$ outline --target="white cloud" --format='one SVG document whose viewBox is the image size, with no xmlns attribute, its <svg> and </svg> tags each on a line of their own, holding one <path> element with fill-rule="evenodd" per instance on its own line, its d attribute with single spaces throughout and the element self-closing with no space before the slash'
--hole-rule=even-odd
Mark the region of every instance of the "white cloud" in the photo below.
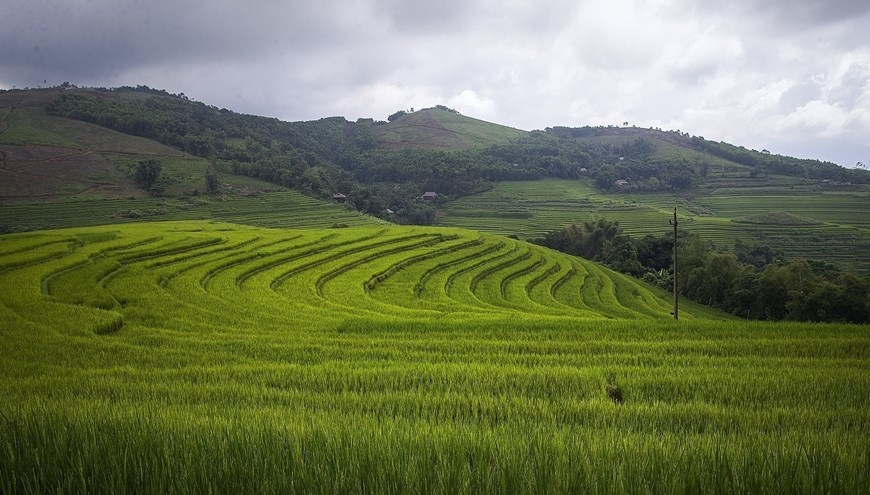
<svg viewBox="0 0 870 495">
<path fill-rule="evenodd" d="M 474 90 L 466 89 L 460 93 L 448 99 L 448 106 L 455 109 L 461 113 L 478 116 L 480 118 L 487 118 L 493 116 L 494 103 L 492 99 L 479 96 Z"/>
</svg>

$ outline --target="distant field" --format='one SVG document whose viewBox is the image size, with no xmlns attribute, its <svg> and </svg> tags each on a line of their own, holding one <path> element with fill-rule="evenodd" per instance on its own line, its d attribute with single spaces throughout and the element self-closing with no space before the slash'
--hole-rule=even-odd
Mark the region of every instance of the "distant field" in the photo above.
<svg viewBox="0 0 870 495">
<path fill-rule="evenodd" d="M 190 196 L 182 198 L 150 198 L 107 200 L 103 199 L 60 202 L 0 205 L 0 231 L 11 231 L 53 229 L 66 227 L 149 221 L 210 219 L 259 226 L 281 228 L 307 228 L 320 227 L 327 228 L 337 224 L 346 226 L 377 225 L 385 222 L 373 217 L 363 215 L 342 206 L 311 198 L 294 191 L 284 191 L 244 195 Z"/>
<path fill-rule="evenodd" d="M 146 493 L 211 492 L 302 493 L 866 493 L 870 459 L 866 446 L 870 412 L 870 337 L 866 326 L 743 323 L 686 302 L 681 323 L 670 320 L 668 295 L 587 262 L 517 241 L 459 229 L 384 227 L 284 231 L 201 221 L 113 225 L 0 236 L 0 285 L 0 319 L 0 493 Z"/>
<path fill-rule="evenodd" d="M 805 185 L 794 188 L 769 185 L 739 190 L 739 195 L 728 189 L 706 189 L 689 200 L 669 194 L 600 194 L 589 181 L 551 180 L 500 183 L 490 191 L 456 200 L 448 204 L 439 218 L 439 224 L 456 226 L 505 235 L 515 234 L 522 238 L 535 237 L 570 223 L 580 223 L 595 217 L 617 220 L 627 233 L 634 236 L 665 234 L 670 229 L 668 222 L 676 206 L 682 227 L 722 246 L 731 247 L 736 239 L 767 244 L 792 256 L 836 262 L 860 273 L 870 273 L 870 194 L 864 190 L 842 191 L 820 189 Z M 788 225 L 740 222 L 742 218 L 772 212 L 787 212 L 812 221 L 809 225 Z"/>
</svg>

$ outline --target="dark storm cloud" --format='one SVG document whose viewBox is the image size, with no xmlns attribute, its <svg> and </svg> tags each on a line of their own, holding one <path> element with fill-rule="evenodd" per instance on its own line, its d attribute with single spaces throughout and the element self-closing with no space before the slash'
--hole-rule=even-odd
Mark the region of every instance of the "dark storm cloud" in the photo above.
<svg viewBox="0 0 870 495">
<path fill-rule="evenodd" d="M 180 2 L 169 0 L 122 2 L 107 0 L 72 1 L 43 1 L 13 0 L 5 9 L 7 23 L 15 28 L 0 30 L 0 66 L 7 75 L 10 68 L 35 76 L 45 72 L 52 76 L 63 74 L 72 79 L 92 79 L 120 73 L 132 68 L 162 64 L 203 63 L 226 60 L 266 58 L 286 50 L 316 50 L 353 33 L 345 19 L 352 18 L 352 13 L 320 2 L 307 2 L 296 5 L 285 2 L 259 2 L 255 8 L 244 2 L 217 1 L 209 2 Z"/>
</svg>

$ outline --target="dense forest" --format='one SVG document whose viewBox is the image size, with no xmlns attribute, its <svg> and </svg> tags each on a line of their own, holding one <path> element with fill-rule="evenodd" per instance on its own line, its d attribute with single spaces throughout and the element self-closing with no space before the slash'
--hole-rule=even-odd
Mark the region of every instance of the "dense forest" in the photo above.
<svg viewBox="0 0 870 495">
<path fill-rule="evenodd" d="M 870 277 L 861 277 L 841 270 L 833 264 L 801 259 L 786 259 L 784 255 L 764 245 L 749 245 L 738 241 L 734 251 L 719 249 L 699 235 L 678 231 L 678 288 L 683 297 L 750 319 L 866 323 L 870 322 Z M 667 290 L 673 290 L 673 235 L 657 237 L 650 235 L 637 239 L 624 235 L 617 222 L 599 219 L 578 225 L 573 224 L 551 232 L 532 242 L 602 263 L 616 270 L 636 277 Z"/>
</svg>

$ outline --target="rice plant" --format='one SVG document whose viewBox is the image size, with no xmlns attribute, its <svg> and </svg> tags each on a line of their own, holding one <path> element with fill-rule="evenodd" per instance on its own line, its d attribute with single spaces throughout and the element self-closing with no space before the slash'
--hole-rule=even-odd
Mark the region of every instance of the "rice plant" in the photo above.
<svg viewBox="0 0 870 495">
<path fill-rule="evenodd" d="M 460 229 L 369 227 L 328 230 L 276 230 L 207 222 L 173 222 L 84 228 L 0 236 L 0 493 L 92 492 L 443 493 L 868 493 L 870 466 L 870 330 L 862 326 L 749 323 L 687 303 L 680 323 L 669 318 L 669 295 L 589 263 L 522 242 Z"/>
</svg>

